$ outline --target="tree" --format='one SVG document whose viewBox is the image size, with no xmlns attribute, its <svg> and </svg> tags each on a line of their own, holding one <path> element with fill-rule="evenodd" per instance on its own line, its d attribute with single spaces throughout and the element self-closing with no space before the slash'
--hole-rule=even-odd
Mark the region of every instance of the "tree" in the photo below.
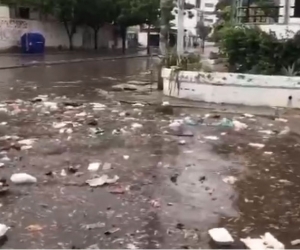
<svg viewBox="0 0 300 250">
<path fill-rule="evenodd" d="M 79 22 L 88 26 L 93 30 L 94 34 L 94 49 L 97 50 L 98 48 L 98 34 L 101 27 L 107 23 L 112 23 L 113 21 L 114 5 L 113 1 L 109 0 L 79 0 Z"/>
<path fill-rule="evenodd" d="M 198 22 L 196 27 L 197 33 L 201 40 L 201 46 L 203 53 L 204 51 L 205 45 L 205 41 L 207 38 L 211 30 L 211 27 L 205 26 L 204 22 L 200 21 L 201 22 Z"/>
<path fill-rule="evenodd" d="M 144 13 L 144 23 L 147 24 L 147 54 L 150 54 L 150 34 L 151 26 L 153 27 L 157 27 L 159 26 L 160 10 L 159 11 L 160 0 L 141 0 L 141 4 L 140 9 L 141 13 Z"/>
</svg>

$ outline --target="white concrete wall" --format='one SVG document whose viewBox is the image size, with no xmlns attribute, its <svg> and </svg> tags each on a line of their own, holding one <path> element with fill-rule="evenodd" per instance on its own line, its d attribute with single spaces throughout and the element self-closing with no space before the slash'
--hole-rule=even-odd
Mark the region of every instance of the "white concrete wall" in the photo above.
<svg viewBox="0 0 300 250">
<path fill-rule="evenodd" d="M 60 22 L 56 21 L 44 21 L 34 20 L 16 19 L 10 18 L 10 12 L 7 6 L 0 5 L 0 50 L 3 50 L 20 45 L 20 39 L 23 34 L 29 32 L 38 32 L 44 35 L 46 42 L 46 47 L 56 47 L 61 46 L 67 48 L 69 44 L 68 36 L 64 27 Z M 73 38 L 73 43 L 75 47 L 83 47 L 89 49 L 94 48 L 94 37 L 93 32 L 90 28 L 78 27 L 76 33 Z M 111 48 L 114 43 L 113 32 L 112 27 L 108 25 L 99 30 L 98 37 L 98 48 Z M 117 48 L 121 48 L 121 42 L 117 40 Z M 38 12 L 33 12 L 32 15 L 38 16 Z"/>
<path fill-rule="evenodd" d="M 231 73 L 227 73 L 215 72 L 211 73 L 203 72 L 181 71 L 178 77 L 179 86 L 174 80 L 174 74 L 171 69 L 163 69 L 162 74 L 164 81 L 164 94 L 170 96 L 198 101 L 217 103 L 239 104 L 253 106 L 291 107 L 300 108 L 300 77 L 273 76 Z"/>
<path fill-rule="evenodd" d="M 293 24 L 287 24 L 289 25 L 281 24 L 273 24 L 267 25 L 269 24 L 260 25 L 260 28 L 264 31 L 268 33 L 271 32 L 275 32 L 276 36 L 279 38 L 292 38 L 299 30 L 300 32 L 300 22 L 299 24 L 295 24 L 295 23 Z"/>
</svg>

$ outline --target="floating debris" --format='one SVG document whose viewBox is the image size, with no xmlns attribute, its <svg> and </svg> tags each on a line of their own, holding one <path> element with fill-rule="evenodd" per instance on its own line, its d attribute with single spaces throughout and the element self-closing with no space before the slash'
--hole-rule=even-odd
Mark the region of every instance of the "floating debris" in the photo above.
<svg viewBox="0 0 300 250">
<path fill-rule="evenodd" d="M 214 141 L 219 140 L 219 137 L 215 136 L 205 136 L 204 138 L 208 140 L 213 140 Z"/>
<path fill-rule="evenodd" d="M 6 235 L 7 231 L 11 228 L 9 227 L 4 224 L 0 224 L 0 237 L 4 237 L 2 236 Z"/>
<path fill-rule="evenodd" d="M 99 162 L 93 162 L 95 163 L 90 163 L 88 167 L 88 170 L 92 172 L 95 172 L 99 170 L 101 163 Z"/>
<path fill-rule="evenodd" d="M 103 175 L 100 177 L 88 180 L 86 182 L 89 186 L 94 187 L 102 186 L 106 184 L 112 184 L 118 181 L 119 179 L 119 178 L 116 174 L 113 179 L 112 177 L 111 179 L 107 176 L 109 175 Z"/>
<path fill-rule="evenodd" d="M 233 176 L 228 176 L 226 177 L 225 177 L 222 179 L 223 181 L 224 182 L 228 184 L 229 184 L 233 185 L 237 180 L 237 178 Z"/>
<path fill-rule="evenodd" d="M 13 174 L 10 179 L 13 183 L 18 184 L 32 184 L 37 182 L 37 178 L 31 175 L 24 173 L 15 173 L 17 174 Z"/>
<path fill-rule="evenodd" d="M 254 147 L 260 149 L 264 148 L 266 146 L 264 144 L 256 143 L 249 143 L 248 145 L 252 147 Z"/>
<path fill-rule="evenodd" d="M 234 240 L 230 234 L 227 229 L 223 228 L 212 228 L 214 229 L 210 229 L 208 232 L 210 236 L 214 242 L 221 245 L 226 245 L 231 244 L 235 241 Z"/>
</svg>

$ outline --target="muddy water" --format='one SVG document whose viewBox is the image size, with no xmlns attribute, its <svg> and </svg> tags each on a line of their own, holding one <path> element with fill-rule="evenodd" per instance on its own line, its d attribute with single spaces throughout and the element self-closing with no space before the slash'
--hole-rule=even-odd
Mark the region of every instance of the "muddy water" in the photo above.
<svg viewBox="0 0 300 250">
<path fill-rule="evenodd" d="M 213 125 L 221 119 L 208 118 L 203 125 L 188 126 L 195 136 L 181 138 L 165 134 L 171 119 L 203 116 L 208 110 L 194 109 L 176 109 L 174 115 L 165 115 L 155 111 L 155 106 L 139 107 L 140 111 L 127 104 L 117 104 L 114 97 L 129 99 L 137 94 L 112 93 L 108 96 L 99 93 L 98 89 L 110 91 L 112 85 L 134 80 L 148 81 L 147 71 L 151 62 L 145 59 L 98 62 L 7 70 L 1 70 L 0 100 L 30 99 L 40 94 L 47 94 L 52 98 L 65 95 L 73 100 L 80 100 L 85 104 L 72 112 L 63 107 L 49 115 L 42 113 L 28 102 L 21 113 L 16 116 L 1 114 L 1 121 L 8 121 L 8 126 L 0 127 L 0 136 L 16 134 L 23 139 L 35 137 L 38 141 L 31 151 L 8 150 L 8 155 L 11 160 L 1 171 L 1 177 L 9 178 L 12 173 L 26 172 L 38 177 L 38 186 L 10 186 L 10 194 L 0 198 L 2 222 L 12 227 L 4 247 L 11 248 L 84 248 L 97 243 L 100 248 L 126 248 L 128 243 L 140 248 L 206 248 L 211 247 L 206 229 L 220 225 L 227 227 L 234 236 L 256 236 L 269 230 L 287 245 L 290 240 L 297 238 L 299 197 L 298 190 L 298 137 L 293 134 L 283 138 L 275 136 L 265 137 L 257 131 L 261 129 L 270 129 L 269 124 L 275 125 L 271 128 L 279 131 L 286 125 L 259 116 L 256 121 L 240 119 L 249 125 L 249 130 L 238 132 Z M 125 194 L 111 194 L 111 186 L 92 189 L 83 183 L 94 175 L 87 171 L 88 164 L 93 161 L 110 162 L 113 167 L 108 172 L 98 171 L 100 175 L 104 173 L 121 177 L 115 187 L 126 189 Z M 52 127 L 53 122 L 74 120 L 80 125 L 74 128 L 71 137 L 60 133 Z M 98 123 L 98 127 L 104 130 L 104 134 L 93 137 L 86 119 L 76 118 L 76 114 L 83 111 L 89 113 Z M 95 101 L 108 105 L 104 111 L 95 112 L 86 104 Z M 71 166 L 79 166 L 79 176 L 68 172 L 66 177 L 61 176 L 61 171 Z M 225 184 L 221 179 L 228 175 L 236 175 L 240 180 L 234 185 Z M 155 92 L 139 94 L 139 100 L 146 100 L 159 97 Z M 250 148 L 248 142 L 265 143 L 267 148 L 260 150 Z M 105 223 L 103 227 L 87 230 L 85 226 L 96 222 Z M 136 131 L 130 129 L 133 122 L 143 123 L 143 129 Z M 129 134 L 113 135 L 112 130 L 124 128 Z M 28 225 L 38 225 L 43 229 L 32 232 L 28 229 Z M 219 140 L 207 140 L 204 136 L 217 136 Z M 118 114 L 127 110 L 130 114 L 127 118 Z M 263 151 L 272 151 L 275 155 L 266 157 Z M 186 145 L 178 145 L 178 140 L 186 140 Z M 231 118 L 232 114 L 220 116 Z M 125 161 L 123 155 L 131 156 Z M 1 141 L 1 147 L 7 145 Z"/>
</svg>

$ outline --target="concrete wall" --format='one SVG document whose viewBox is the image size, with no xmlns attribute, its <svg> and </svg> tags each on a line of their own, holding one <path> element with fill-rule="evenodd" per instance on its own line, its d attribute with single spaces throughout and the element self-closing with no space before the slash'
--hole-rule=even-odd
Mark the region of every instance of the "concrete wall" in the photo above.
<svg viewBox="0 0 300 250">
<path fill-rule="evenodd" d="M 56 47 L 60 46 L 68 48 L 69 42 L 67 34 L 64 27 L 60 22 L 56 21 L 48 21 L 30 20 L 10 18 L 10 11 L 8 7 L 0 5 L 0 50 L 5 50 L 20 45 L 20 39 L 23 34 L 27 32 L 38 32 L 44 35 L 46 42 L 46 47 Z M 94 37 L 93 32 L 91 29 L 84 27 L 78 27 L 76 33 L 73 38 L 73 43 L 75 47 L 83 47 L 87 49 L 91 49 L 94 48 Z M 121 48 L 121 43 L 120 39 L 115 40 L 113 34 L 113 30 L 111 25 L 107 25 L 100 30 L 98 34 L 98 47 L 109 48 L 113 47 L 115 45 L 116 48 Z"/>
<path fill-rule="evenodd" d="M 174 81 L 174 73 L 169 69 L 163 69 L 162 76 L 164 80 L 164 94 L 170 96 L 198 101 L 217 103 L 239 104 L 253 106 L 264 106 L 293 107 L 300 108 L 300 77 L 273 76 L 231 73 L 225 73 L 217 72 L 209 73 L 203 72 L 181 71 L 178 76 L 178 81 Z"/>
<path fill-rule="evenodd" d="M 276 36 L 279 38 L 292 38 L 299 30 L 300 32 L 300 22 L 299 24 L 293 23 L 295 24 L 287 24 L 289 25 L 281 24 L 273 24 L 267 25 L 269 24 L 261 25 L 260 24 L 260 28 L 264 31 L 268 33 L 271 32 L 275 32 Z"/>
</svg>

